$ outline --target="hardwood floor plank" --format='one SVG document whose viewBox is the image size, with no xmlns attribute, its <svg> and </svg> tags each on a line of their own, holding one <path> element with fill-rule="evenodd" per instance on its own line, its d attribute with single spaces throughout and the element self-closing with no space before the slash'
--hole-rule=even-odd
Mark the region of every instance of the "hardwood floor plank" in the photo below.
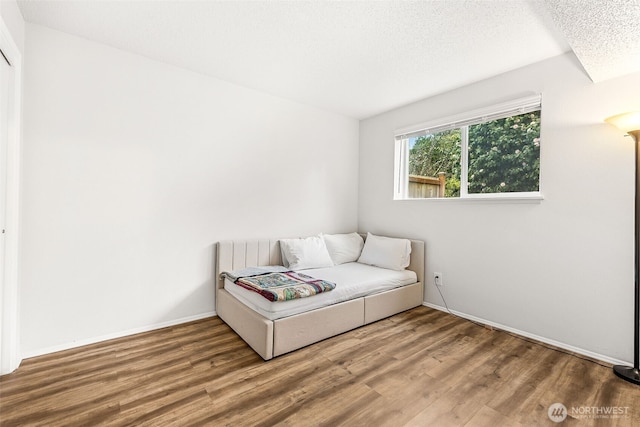
<svg viewBox="0 0 640 427">
<path fill-rule="evenodd" d="M 284 419 L 275 424 L 286 426 L 300 426 L 311 425 L 318 426 L 325 425 L 334 426 L 339 424 L 335 418 L 336 412 L 332 409 L 338 407 L 343 408 L 346 401 L 354 405 L 351 409 L 343 411 L 347 413 L 354 413 L 353 408 L 380 397 L 369 388 L 362 384 L 351 382 L 344 382 L 338 386 L 334 386 L 330 388 L 326 388 L 318 398 L 308 399 L 306 403 Z M 270 424 L 262 423 L 265 426 Z"/>
<path fill-rule="evenodd" d="M 463 425 L 463 420 L 459 418 L 458 414 L 455 410 L 457 403 L 457 401 L 448 397 L 448 395 L 444 395 L 428 406 L 422 409 L 419 413 L 406 423 L 403 425 L 407 427 L 439 426 L 447 427 L 451 426 L 454 427 Z"/>
<path fill-rule="evenodd" d="M 494 426 L 507 425 L 511 427 L 518 427 L 523 425 L 515 422 L 504 415 L 484 405 L 463 427 L 477 427 Z"/>
<path fill-rule="evenodd" d="M 640 389 L 615 377 L 610 368 L 508 333 L 488 329 L 452 315 L 422 306 L 265 362 L 224 323 L 215 317 L 26 360 L 16 372 L 0 377 L 0 426 L 131 426 L 214 426 L 428 426 L 555 425 L 546 414 L 551 403 L 564 403 L 570 413 L 565 423 L 583 426 L 640 426 Z M 579 412 L 593 407 L 626 407 L 625 418 L 588 418 Z"/>
<path fill-rule="evenodd" d="M 369 389 L 367 393 L 342 402 L 340 410 L 334 410 L 332 416 L 320 425 L 327 426 L 363 426 L 371 424 L 361 419 L 368 415 L 373 408 L 379 408 L 384 407 L 385 403 L 384 398 L 374 391 Z M 381 420 L 376 420 L 374 425 L 383 427 Z"/>
</svg>

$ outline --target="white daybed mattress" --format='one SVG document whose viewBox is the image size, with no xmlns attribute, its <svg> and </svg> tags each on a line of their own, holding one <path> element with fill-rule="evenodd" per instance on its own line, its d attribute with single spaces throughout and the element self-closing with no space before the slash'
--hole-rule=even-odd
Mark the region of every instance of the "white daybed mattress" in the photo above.
<svg viewBox="0 0 640 427">
<path fill-rule="evenodd" d="M 274 320 L 290 316 L 314 309 L 331 305 L 356 298 L 381 292 L 402 286 L 415 283 L 417 279 L 416 273 L 410 270 L 395 271 L 355 262 L 351 262 L 327 268 L 301 270 L 302 273 L 315 278 L 327 280 L 336 284 L 336 288 L 330 292 L 326 292 L 310 297 L 286 301 L 274 302 L 268 300 L 259 294 L 237 285 L 226 278 L 223 288 L 244 304 L 268 319 Z"/>
</svg>

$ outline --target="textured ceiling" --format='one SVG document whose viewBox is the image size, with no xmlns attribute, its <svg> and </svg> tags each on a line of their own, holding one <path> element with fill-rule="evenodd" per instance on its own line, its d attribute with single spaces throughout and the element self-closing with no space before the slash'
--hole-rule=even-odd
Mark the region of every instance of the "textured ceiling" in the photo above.
<svg viewBox="0 0 640 427">
<path fill-rule="evenodd" d="M 557 27 L 562 31 L 574 52 L 593 81 L 597 82 L 631 73 L 640 71 L 640 0 L 545 0 L 546 5 Z"/>
<path fill-rule="evenodd" d="M 540 0 L 338 1 L 57 1 L 19 0 L 18 4 L 26 21 L 49 27 L 254 89 L 356 118 L 365 118 L 390 109 L 569 51 L 568 40 L 581 58 L 608 54 L 599 47 L 594 54 L 588 52 L 599 39 L 590 28 L 572 35 L 571 14 L 599 8 L 598 3 L 615 3 L 619 0 L 562 0 L 568 7 L 553 7 L 558 1 L 548 0 L 549 8 Z M 560 28 L 571 34 L 567 37 L 556 28 Z"/>
</svg>

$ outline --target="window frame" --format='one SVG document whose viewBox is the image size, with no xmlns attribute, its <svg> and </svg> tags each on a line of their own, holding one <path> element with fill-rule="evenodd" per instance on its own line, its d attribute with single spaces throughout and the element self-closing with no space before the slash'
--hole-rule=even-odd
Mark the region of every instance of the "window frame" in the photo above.
<svg viewBox="0 0 640 427">
<path fill-rule="evenodd" d="M 463 113 L 433 120 L 408 127 L 397 129 L 394 133 L 394 200 L 469 200 L 506 201 L 533 201 L 542 200 L 542 182 L 540 169 L 538 179 L 538 191 L 524 192 L 468 193 L 468 126 L 536 111 L 540 111 L 542 121 L 542 94 L 535 94 Z M 457 128 L 461 129 L 461 160 L 460 197 L 412 198 L 407 196 L 408 186 L 409 154 L 408 141 L 412 138 Z M 542 143 L 540 149 L 540 157 L 542 157 Z M 542 126 L 540 131 L 542 135 Z"/>
</svg>

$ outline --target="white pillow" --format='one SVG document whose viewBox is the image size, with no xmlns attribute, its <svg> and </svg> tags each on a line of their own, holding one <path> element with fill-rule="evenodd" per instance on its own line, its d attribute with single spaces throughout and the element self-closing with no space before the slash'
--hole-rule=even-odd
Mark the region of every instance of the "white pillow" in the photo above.
<svg viewBox="0 0 640 427">
<path fill-rule="evenodd" d="M 394 270 L 403 270 L 409 265 L 410 261 L 411 245 L 409 239 L 402 239 L 377 236 L 367 232 L 367 237 L 361 254 L 357 262 Z"/>
<path fill-rule="evenodd" d="M 301 270 L 314 268 L 333 267 L 333 262 L 328 252 L 324 241 L 320 235 L 301 239 L 280 239 L 280 245 L 284 264 L 291 270 Z"/>
<path fill-rule="evenodd" d="M 322 235 L 326 245 L 329 254 L 335 265 L 357 261 L 364 245 L 364 240 L 358 233 L 354 232 L 355 233 L 344 234 Z"/>
</svg>

